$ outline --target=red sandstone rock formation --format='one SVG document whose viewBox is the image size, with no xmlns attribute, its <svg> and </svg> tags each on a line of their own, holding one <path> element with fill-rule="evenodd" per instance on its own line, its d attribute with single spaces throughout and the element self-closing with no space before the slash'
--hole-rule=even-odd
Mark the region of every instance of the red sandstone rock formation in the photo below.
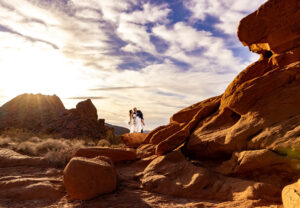
<svg viewBox="0 0 300 208">
<path fill-rule="evenodd" d="M 77 104 L 76 109 L 66 110 L 61 100 L 56 96 L 47 96 L 39 94 L 36 95 L 32 94 L 24 94 L 19 96 L 18 96 L 0 107 L 0 130 L 13 127 L 18 128 L 25 128 L 34 131 L 56 134 L 65 138 L 72 138 L 84 136 L 99 139 L 104 136 L 105 131 L 105 127 L 98 122 L 97 110 L 90 100 L 83 101 Z"/>
<path fill-rule="evenodd" d="M 300 177 L 300 148 L 299 144 L 300 122 L 300 39 L 300 2 L 296 0 L 287 1 L 279 0 L 269 0 L 255 12 L 242 20 L 239 27 L 238 35 L 243 44 L 249 46 L 249 49 L 262 55 L 260 59 L 240 73 L 227 88 L 223 95 L 203 101 L 178 112 L 172 116 L 168 125 L 159 127 L 148 134 L 145 142 L 156 146 L 156 155 L 164 155 L 177 148 L 181 148 L 186 156 L 203 162 L 201 166 L 215 171 L 224 176 L 259 182 L 271 187 L 278 191 L 270 193 L 270 199 L 280 198 L 280 190 L 286 185 L 295 181 Z M 170 168 L 167 175 L 161 176 L 161 171 L 153 169 L 150 180 L 146 170 L 144 186 L 147 190 L 174 195 L 172 191 L 162 187 L 164 181 L 176 190 L 175 195 L 185 196 L 187 193 L 183 191 L 186 185 L 178 186 L 178 180 L 168 176 L 173 174 L 182 176 L 186 173 L 175 174 Z M 191 183 L 196 186 L 197 182 L 192 179 Z M 200 185 L 206 179 L 199 179 Z M 218 200 L 224 200 L 220 196 Z M 217 199 L 219 195 L 214 195 Z"/>
</svg>

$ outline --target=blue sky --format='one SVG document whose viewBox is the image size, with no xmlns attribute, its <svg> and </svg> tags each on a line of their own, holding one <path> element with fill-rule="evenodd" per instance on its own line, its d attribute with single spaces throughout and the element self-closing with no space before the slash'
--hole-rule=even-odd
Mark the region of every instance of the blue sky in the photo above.
<svg viewBox="0 0 300 208">
<path fill-rule="evenodd" d="M 248 65 L 256 60 L 258 56 L 252 53 L 237 40 L 236 33 L 240 19 L 257 9 L 266 0 L 121 0 L 0 0 L 0 105 L 20 93 L 33 93 L 56 94 L 61 97 L 67 108 L 74 107 L 76 103 L 86 98 L 92 98 L 98 110 L 99 117 L 104 118 L 110 123 L 126 126 L 128 118 L 128 110 L 136 106 L 144 112 L 146 120 L 146 128 L 151 129 L 159 125 L 167 123 L 170 116 L 182 108 L 212 96 L 221 95 L 233 78 Z"/>
</svg>

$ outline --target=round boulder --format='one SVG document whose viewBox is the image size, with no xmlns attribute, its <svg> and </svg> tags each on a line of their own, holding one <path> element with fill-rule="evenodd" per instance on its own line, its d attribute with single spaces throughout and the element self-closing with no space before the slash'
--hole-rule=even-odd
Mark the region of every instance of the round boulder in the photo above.
<svg viewBox="0 0 300 208">
<path fill-rule="evenodd" d="M 115 168 L 112 161 L 107 157 L 101 156 L 94 158 L 88 158 L 76 157 L 72 158 L 64 170 L 64 184 L 67 192 L 70 198 L 80 200 L 88 200 L 103 194 L 112 192 L 116 189 L 117 181 L 117 177 L 116 173 Z"/>
</svg>

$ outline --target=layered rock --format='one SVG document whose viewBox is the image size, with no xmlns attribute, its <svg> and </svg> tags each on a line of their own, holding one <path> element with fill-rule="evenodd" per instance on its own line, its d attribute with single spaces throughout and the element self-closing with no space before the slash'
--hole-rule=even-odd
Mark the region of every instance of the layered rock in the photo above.
<svg viewBox="0 0 300 208">
<path fill-rule="evenodd" d="M 153 192 L 186 198 L 209 199 L 221 201 L 242 200 L 248 200 L 261 199 L 277 201 L 281 199 L 276 197 L 280 194 L 281 189 L 273 185 L 265 183 L 243 180 L 232 178 L 222 176 L 202 167 L 195 166 L 191 162 L 187 161 L 181 153 L 177 151 L 175 151 L 164 156 L 158 157 L 151 162 L 144 171 L 142 182 L 143 188 Z"/>
<path fill-rule="evenodd" d="M 28 129 L 32 131 L 54 134 L 66 138 L 84 137 L 83 136 L 99 139 L 104 136 L 106 129 L 103 124 L 101 125 L 98 121 L 97 111 L 91 100 L 88 100 L 78 103 L 75 109 L 67 110 L 61 101 L 57 96 L 47 96 L 39 94 L 36 95 L 32 94 L 25 94 L 18 96 L 0 107 L 0 131 L 9 128 L 20 128 Z"/>
<path fill-rule="evenodd" d="M 0 149 L 0 200 L 42 200 L 58 200 L 63 197 L 65 192 L 62 181 L 62 171 L 54 168 L 49 164 L 42 158 L 36 157 L 29 157 L 15 152 L 11 150 L 5 149 Z"/>
<path fill-rule="evenodd" d="M 131 161 L 133 161 L 137 159 L 136 151 L 132 149 L 116 148 L 96 147 L 91 147 L 89 148 L 82 148 L 77 151 L 74 156 L 77 157 L 94 158 L 99 156 L 103 156 L 108 157 L 114 162 Z"/>
<path fill-rule="evenodd" d="M 48 163 L 44 158 L 40 157 L 31 157 L 24 155 L 18 153 L 12 150 L 8 149 L 0 148 L 0 167 L 4 168 L 5 167 L 10 167 L 25 166 L 29 166 L 46 167 L 50 165 Z"/>
<path fill-rule="evenodd" d="M 145 158 L 150 156 L 155 155 L 155 146 L 151 144 L 145 144 L 141 145 L 137 148 L 136 153 L 138 158 Z"/>
</svg>

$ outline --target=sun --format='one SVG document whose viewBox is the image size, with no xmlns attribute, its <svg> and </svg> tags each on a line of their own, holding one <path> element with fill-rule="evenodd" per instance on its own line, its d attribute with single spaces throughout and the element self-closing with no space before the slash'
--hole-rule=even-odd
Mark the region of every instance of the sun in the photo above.
<svg viewBox="0 0 300 208">
<path fill-rule="evenodd" d="M 76 74 L 76 66 L 72 65 L 61 53 L 55 50 L 49 50 L 42 48 L 32 48 L 28 48 L 17 51 L 13 50 L 11 54 L 7 54 L 6 55 L 5 59 L 0 59 L 1 68 L 0 75 L 0 87 L 2 91 L 1 93 L 11 97 L 24 93 L 56 94 L 62 97 L 66 97 L 74 95 L 80 86 L 80 78 Z M 9 53 L 9 49 L 5 51 Z"/>
</svg>

